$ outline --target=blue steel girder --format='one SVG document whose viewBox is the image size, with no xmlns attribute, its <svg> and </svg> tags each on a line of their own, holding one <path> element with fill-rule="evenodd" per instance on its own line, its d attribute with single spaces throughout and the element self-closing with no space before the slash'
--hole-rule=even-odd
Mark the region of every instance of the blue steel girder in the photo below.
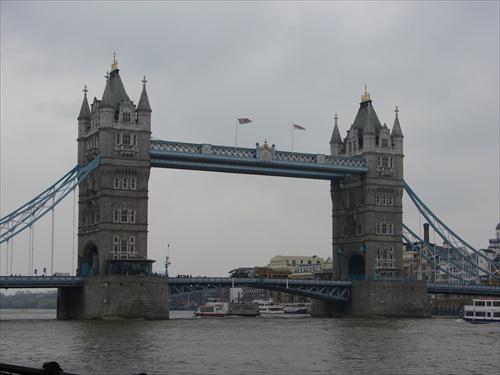
<svg viewBox="0 0 500 375">
<path fill-rule="evenodd" d="M 83 277 L 79 276 L 0 276 L 0 289 L 17 288 L 51 288 L 74 287 L 83 287 L 84 281 Z"/>
<path fill-rule="evenodd" d="M 442 294 L 465 295 L 469 295 L 489 297 L 500 297 L 500 286 L 483 284 L 479 285 L 463 284 L 435 283 L 427 283 L 427 289 L 428 293 L 435 294 Z"/>
<path fill-rule="evenodd" d="M 190 278 L 169 278 L 170 295 L 184 295 L 196 292 L 232 287 L 250 287 L 294 294 L 324 301 L 346 301 L 350 300 L 351 282 L 315 280 L 258 278 L 222 278 L 192 277 Z"/>
<path fill-rule="evenodd" d="M 242 148 L 204 144 L 197 144 L 155 140 L 151 140 L 150 147 L 151 167 L 198 170 L 232 173 L 277 176 L 328 180 L 341 179 L 347 174 L 363 174 L 369 171 L 363 157 L 350 157 L 332 156 L 320 154 L 310 154 L 282 151 L 277 151 L 274 146 L 265 149 L 257 144 L 255 148 Z"/>
<path fill-rule="evenodd" d="M 94 160 L 80 170 L 78 165 L 76 166 L 58 181 L 29 202 L 19 208 L 11 213 L 0 219 L 0 244 L 7 241 L 19 233 L 28 228 L 50 211 L 56 206 L 85 179 L 100 162 L 100 156 L 97 156 Z"/>
</svg>

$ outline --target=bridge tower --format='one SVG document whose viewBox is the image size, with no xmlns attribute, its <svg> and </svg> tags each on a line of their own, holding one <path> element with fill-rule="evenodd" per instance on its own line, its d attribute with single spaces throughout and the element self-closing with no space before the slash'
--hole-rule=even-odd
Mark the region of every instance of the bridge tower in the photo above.
<svg viewBox="0 0 500 375">
<path fill-rule="evenodd" d="M 334 265 L 333 276 L 335 280 L 358 280 L 384 278 L 400 278 L 402 274 L 402 199 L 404 190 L 403 167 L 403 136 L 399 121 L 397 107 L 392 132 L 385 124 L 381 124 L 373 107 L 371 98 L 365 87 L 365 92 L 362 96 L 358 113 L 345 138 L 341 139 L 336 116 L 331 142 L 331 154 L 351 157 L 361 155 L 365 158 L 369 172 L 365 175 L 349 175 L 343 180 L 335 180 L 331 182 L 331 188 L 333 227 L 333 261 Z"/>
<path fill-rule="evenodd" d="M 427 298 L 425 282 L 417 282 L 404 279 L 403 274 L 402 202 L 404 189 L 403 166 L 403 135 L 399 121 L 397 106 L 392 130 L 380 123 L 365 85 L 358 113 L 345 138 L 341 138 L 336 115 L 334 128 L 330 143 L 330 155 L 353 157 L 362 155 L 369 170 L 366 174 L 347 175 L 343 180 L 331 180 L 332 219 L 333 280 L 352 281 L 352 294 L 350 303 L 330 306 L 323 304 L 316 315 L 400 316 L 425 317 L 430 316 L 430 310 Z"/>
<path fill-rule="evenodd" d="M 130 99 L 126 92 L 119 73 L 118 65 L 115 55 L 110 72 L 106 76 L 106 84 L 101 100 L 94 98 L 90 107 L 87 98 L 87 90 L 85 86 L 83 102 L 78 118 L 78 164 L 81 169 L 100 155 L 100 163 L 79 186 L 78 260 L 77 275 L 85 276 L 83 288 L 60 288 L 58 293 L 57 319 L 97 319 L 120 318 L 168 319 L 168 278 L 152 276 L 152 260 L 147 258 L 148 184 L 150 172 L 151 109 L 146 89 L 146 80 L 144 76 L 142 92 L 137 107 Z"/>
<path fill-rule="evenodd" d="M 106 76 L 106 84 L 101 100 L 95 98 L 89 108 L 86 87 L 80 113 L 78 117 L 78 163 L 81 169 L 100 154 L 101 163 L 79 187 L 78 263 L 77 274 L 82 276 L 97 275 L 145 274 L 151 273 L 151 261 L 147 259 L 148 182 L 150 173 L 149 147 L 151 132 L 151 109 L 146 89 L 146 81 L 144 76 L 142 92 L 137 106 L 129 99 L 121 79 L 115 57 L 110 72 Z"/>
</svg>

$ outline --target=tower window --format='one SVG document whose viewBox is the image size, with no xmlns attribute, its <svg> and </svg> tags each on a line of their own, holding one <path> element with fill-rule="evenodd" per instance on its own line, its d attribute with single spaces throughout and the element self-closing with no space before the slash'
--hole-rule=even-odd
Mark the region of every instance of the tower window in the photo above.
<svg viewBox="0 0 500 375">
<path fill-rule="evenodd" d="M 116 223 L 135 223 L 136 221 L 136 211 L 134 210 L 114 210 L 113 213 L 113 221 Z"/>
<path fill-rule="evenodd" d="M 393 167 L 393 161 L 391 157 L 385 156 L 379 156 L 377 160 L 377 166 L 386 168 L 389 167 Z"/>
<path fill-rule="evenodd" d="M 129 259 L 136 258 L 137 256 L 135 244 L 136 244 L 134 235 L 128 238 L 124 235 L 120 240 L 120 236 L 114 236 L 114 244 L 112 248 L 111 254 L 113 259 Z"/>
<path fill-rule="evenodd" d="M 382 141 L 382 146 L 383 148 L 387 148 L 388 146 L 388 140 L 387 138 L 383 138 Z"/>
<path fill-rule="evenodd" d="M 126 112 L 122 113 L 122 122 L 126 123 L 130 123 L 131 121 L 131 114 L 129 112 Z"/>
<path fill-rule="evenodd" d="M 136 190 L 137 186 L 137 179 L 134 177 L 129 178 L 127 177 L 114 177 L 114 181 L 113 185 L 115 189 Z"/>
</svg>

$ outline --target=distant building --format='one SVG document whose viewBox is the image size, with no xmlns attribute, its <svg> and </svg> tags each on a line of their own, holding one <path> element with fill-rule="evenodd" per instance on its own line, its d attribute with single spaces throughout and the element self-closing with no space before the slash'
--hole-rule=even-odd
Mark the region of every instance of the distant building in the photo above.
<svg viewBox="0 0 500 375">
<path fill-rule="evenodd" d="M 487 257 L 497 263 L 500 263 L 500 222 L 495 229 L 495 238 L 489 240 L 489 245 L 487 249 L 481 249 L 480 251 Z M 496 266 L 490 262 L 487 262 L 484 258 L 479 258 L 480 265 L 483 269 L 487 269 L 490 273 L 495 274 L 500 274 L 500 267 Z M 491 278 L 484 272 L 480 272 L 483 274 L 482 279 L 483 282 L 493 282 L 492 278 Z M 495 280 L 496 284 L 499 281 Z"/>
<path fill-rule="evenodd" d="M 267 266 L 272 268 L 279 269 L 285 269 L 290 270 L 292 274 L 309 270 L 315 269 L 317 270 L 321 268 L 324 262 L 324 258 L 319 257 L 315 255 L 311 256 L 289 256 L 277 255 L 271 259 Z"/>
<path fill-rule="evenodd" d="M 496 226 L 495 231 L 495 237 L 494 239 L 490 239 L 489 242 L 488 250 L 496 251 L 495 252 L 497 257 L 500 256 L 500 223 Z"/>
<path fill-rule="evenodd" d="M 331 279 L 333 267 L 331 257 L 327 258 L 326 262 L 323 258 L 316 255 L 308 256 L 277 255 L 271 259 L 269 263 L 264 267 L 241 267 L 229 271 L 231 277 L 255 277 L 255 270 L 264 268 L 291 272 L 290 278 L 302 278 L 313 279 L 311 278 Z M 310 302 L 307 298 L 290 294 L 265 290 L 248 287 L 243 287 L 240 292 L 244 302 L 261 299 L 272 299 L 280 303 L 305 302 Z"/>
</svg>

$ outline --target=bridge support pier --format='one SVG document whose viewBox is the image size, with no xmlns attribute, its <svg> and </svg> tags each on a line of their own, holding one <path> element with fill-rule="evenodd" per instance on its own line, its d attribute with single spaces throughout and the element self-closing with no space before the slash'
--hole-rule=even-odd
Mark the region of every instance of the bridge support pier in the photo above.
<svg viewBox="0 0 500 375">
<path fill-rule="evenodd" d="M 123 276 L 94 276 L 85 278 L 83 288 L 58 289 L 58 295 L 57 318 L 62 320 L 69 319 L 145 319 L 156 320 L 169 319 L 169 304 L 168 279 L 164 277 L 125 275 Z"/>
<path fill-rule="evenodd" d="M 426 281 L 390 280 L 364 280 L 364 281 L 352 281 L 351 300 L 349 303 L 340 302 L 324 302 L 318 301 L 314 303 L 311 313 L 312 316 L 322 316 L 341 317 L 345 316 L 364 317 L 392 317 L 427 318 L 431 317 L 431 308 L 427 293 Z"/>
</svg>

